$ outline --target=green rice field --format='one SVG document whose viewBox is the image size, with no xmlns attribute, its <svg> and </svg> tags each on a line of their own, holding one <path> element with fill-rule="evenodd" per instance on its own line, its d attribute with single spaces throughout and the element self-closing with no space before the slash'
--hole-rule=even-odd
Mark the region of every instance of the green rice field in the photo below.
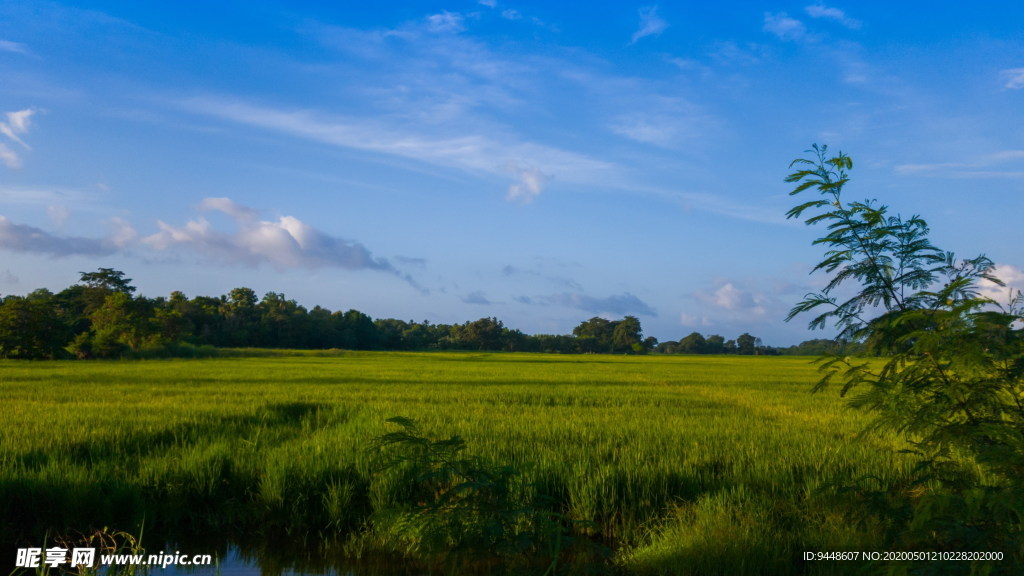
<svg viewBox="0 0 1024 576">
<path fill-rule="evenodd" d="M 514 502 L 543 503 L 548 519 L 562 531 L 559 542 L 585 543 L 593 553 L 555 551 L 560 565 L 543 563 L 536 573 L 707 574 L 843 573 L 866 564 L 803 560 L 806 552 L 888 550 L 888 521 L 849 486 L 888 487 L 904 484 L 914 463 L 894 437 L 855 438 L 868 421 L 834 392 L 810 393 L 818 374 L 810 358 L 343 352 L 315 353 L 240 352 L 234 357 L 201 360 L 0 362 L 0 541 L 39 547 L 44 538 L 111 527 L 143 534 L 143 545 L 168 538 L 199 553 L 221 553 L 229 546 L 240 546 L 264 563 L 312 569 L 335 561 L 357 573 L 423 573 L 454 559 L 424 543 L 406 524 L 387 525 L 387 510 L 417 510 L 407 467 L 384 467 L 373 440 L 397 429 L 388 417 L 413 418 L 423 435 L 432 439 L 463 438 L 466 455 L 495 470 L 506 466 Z M 461 567 L 490 574 L 502 560 Z M 390 571 L 373 572 L 383 561 Z"/>
</svg>

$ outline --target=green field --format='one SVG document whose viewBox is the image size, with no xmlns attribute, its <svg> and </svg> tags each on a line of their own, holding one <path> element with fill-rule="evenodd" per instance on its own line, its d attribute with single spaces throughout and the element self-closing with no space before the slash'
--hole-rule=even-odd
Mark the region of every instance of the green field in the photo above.
<svg viewBox="0 0 1024 576">
<path fill-rule="evenodd" d="M 276 563 L 290 551 L 306 551 L 288 561 L 315 563 L 315 559 L 383 556 L 412 567 L 444 564 L 447 558 L 413 550 L 409 539 L 386 539 L 379 512 L 400 506 L 408 491 L 399 469 L 379 470 L 380 452 L 370 449 L 373 439 L 396 429 L 385 420 L 395 415 L 416 419 L 425 435 L 442 440 L 456 434 L 466 441 L 466 453 L 515 470 L 513 492 L 524 502 L 544 501 L 570 537 L 608 548 L 608 559 L 588 563 L 626 574 L 828 573 L 836 563 L 803 563 L 804 551 L 886 550 L 886 523 L 845 486 L 899 486 L 913 465 L 894 438 L 853 438 L 866 424 L 866 415 L 853 411 L 833 392 L 811 394 L 817 371 L 807 358 L 336 352 L 332 353 L 256 354 L 205 360 L 0 363 L 0 541 L 38 547 L 46 534 L 80 532 L 107 526 L 136 532 L 144 521 L 145 538 L 174 538 L 203 554 L 235 542 Z M 569 555 L 563 568 L 583 557 Z"/>
</svg>

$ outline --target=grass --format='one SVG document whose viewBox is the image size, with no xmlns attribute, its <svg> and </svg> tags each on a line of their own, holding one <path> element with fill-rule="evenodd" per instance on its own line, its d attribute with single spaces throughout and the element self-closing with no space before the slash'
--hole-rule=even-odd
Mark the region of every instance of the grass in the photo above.
<svg viewBox="0 0 1024 576">
<path fill-rule="evenodd" d="M 612 548 L 614 570 L 635 574 L 827 573 L 827 564 L 801 564 L 802 552 L 886 548 L 887 518 L 864 513 L 856 494 L 836 489 L 861 477 L 878 486 L 900 485 L 913 465 L 893 437 L 853 438 L 867 422 L 833 393 L 810 394 L 817 373 L 808 358 L 567 356 L 514 354 L 418 353 L 239 354 L 235 358 L 117 362 L 1 362 L 0 380 L 0 540 L 37 547 L 48 530 L 85 531 L 111 525 L 124 529 L 145 522 L 148 540 L 158 533 L 180 541 L 221 533 L 236 539 L 274 540 L 323 555 L 369 556 L 394 551 L 374 535 L 374 518 L 412 498 L 408 478 L 395 469 L 382 473 L 371 440 L 394 430 L 385 419 L 399 415 L 414 419 L 425 434 L 436 438 L 463 437 L 468 454 L 517 471 L 522 499 L 532 502 L 542 495 L 576 535 Z"/>
</svg>

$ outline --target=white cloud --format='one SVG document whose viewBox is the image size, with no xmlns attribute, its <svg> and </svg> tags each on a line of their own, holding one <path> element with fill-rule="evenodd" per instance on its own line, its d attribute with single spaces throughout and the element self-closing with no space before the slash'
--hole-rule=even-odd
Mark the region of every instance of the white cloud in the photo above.
<svg viewBox="0 0 1024 576">
<path fill-rule="evenodd" d="M 21 167 L 21 160 L 19 156 L 2 142 L 0 142 L 0 160 L 8 167 L 13 169 Z"/>
<path fill-rule="evenodd" d="M 761 317 L 765 316 L 770 299 L 767 295 L 755 293 L 740 287 L 730 281 L 726 281 L 712 291 L 697 291 L 692 294 L 693 298 L 706 307 L 729 313 L 733 315 L 740 314 L 749 317 Z"/>
<path fill-rule="evenodd" d="M 158 222 L 159 232 L 142 239 L 144 243 L 157 250 L 167 250 L 180 246 L 188 247 L 204 255 L 226 263 L 256 266 L 266 262 L 279 269 L 333 267 L 352 269 L 374 269 L 399 274 L 386 259 L 374 257 L 366 247 L 354 241 L 340 239 L 322 232 L 292 216 L 283 216 L 275 221 L 261 220 L 255 210 L 239 204 L 228 198 L 207 198 L 200 203 L 199 209 L 204 212 L 220 212 L 233 218 L 237 228 L 232 234 L 216 230 L 210 222 L 203 217 L 187 222 L 184 226 L 176 227 L 162 221 Z"/>
<path fill-rule="evenodd" d="M 784 12 L 776 14 L 770 13 L 765 13 L 764 18 L 764 30 L 774 35 L 782 40 L 793 41 L 798 41 L 804 39 L 807 33 L 805 25 L 800 21 L 790 17 Z"/>
<path fill-rule="evenodd" d="M 22 140 L 19 136 L 27 133 L 31 124 L 31 118 L 37 111 L 32 108 L 12 112 L 6 112 L 6 122 L 0 122 L 0 135 L 17 144 L 26 150 L 31 150 L 30 146 Z M 21 166 L 21 159 L 14 151 L 2 142 L 0 142 L 0 159 L 10 168 L 17 168 Z"/>
<path fill-rule="evenodd" d="M 862 24 L 859 20 L 848 17 L 843 10 L 818 4 L 805 7 L 806 13 L 813 18 L 820 19 L 827 19 L 835 21 L 847 28 L 852 29 L 859 29 Z"/>
<path fill-rule="evenodd" d="M 1004 82 L 1004 87 L 1011 90 L 1024 89 L 1024 68 L 1001 70 L 1000 75 Z"/>
<path fill-rule="evenodd" d="M 549 177 L 537 168 L 531 166 L 525 167 L 514 165 L 510 165 L 510 170 L 517 175 L 519 182 L 515 184 L 510 185 L 508 190 L 507 199 L 511 201 L 518 201 L 524 203 L 530 203 L 541 193 Z"/>
<path fill-rule="evenodd" d="M 427 20 L 429 29 L 434 32 L 439 33 L 457 33 L 465 30 L 464 23 L 464 17 L 460 14 L 445 11 L 441 13 L 428 16 Z"/>
<path fill-rule="evenodd" d="M 495 8 L 497 5 L 497 1 L 495 0 L 479 0 L 478 4 L 491 8 Z"/>
<path fill-rule="evenodd" d="M 502 11 L 501 15 L 503 19 L 512 20 L 520 20 L 522 17 L 521 13 L 516 10 L 512 9 L 509 9 Z"/>
<path fill-rule="evenodd" d="M 26 109 L 15 112 L 9 112 L 6 114 L 8 121 L 7 125 L 16 133 L 27 133 L 30 123 L 30 118 L 36 113 L 36 109 Z"/>
<path fill-rule="evenodd" d="M 258 218 L 258 212 L 251 208 L 241 205 L 226 197 L 209 197 L 203 199 L 197 208 L 202 211 L 218 211 L 240 220 L 250 221 Z"/>
<path fill-rule="evenodd" d="M 1000 279 L 1006 285 L 1000 286 L 986 280 L 979 281 L 980 294 L 993 300 L 995 303 L 1005 307 L 1011 300 L 1015 296 L 1022 290 L 1024 290 L 1024 272 L 1018 267 L 1005 264 L 997 265 L 994 271 L 994 276 Z"/>
<path fill-rule="evenodd" d="M 639 14 L 640 22 L 639 27 L 636 32 L 632 35 L 632 44 L 645 37 L 659 35 L 668 27 L 668 23 L 657 14 L 657 6 L 650 6 L 639 9 Z"/>
</svg>

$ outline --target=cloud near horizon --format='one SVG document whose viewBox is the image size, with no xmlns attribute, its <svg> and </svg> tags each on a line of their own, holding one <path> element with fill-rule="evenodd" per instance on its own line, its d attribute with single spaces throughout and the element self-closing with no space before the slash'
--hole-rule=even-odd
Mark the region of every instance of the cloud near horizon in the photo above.
<svg viewBox="0 0 1024 576">
<path fill-rule="evenodd" d="M 600 315 L 605 314 L 615 316 L 638 315 L 657 317 L 657 312 L 649 305 L 634 295 L 628 292 L 603 298 L 599 298 L 577 293 L 566 293 L 532 297 L 519 297 L 515 299 L 519 302 L 525 304 L 553 305 L 573 308 Z"/>
<path fill-rule="evenodd" d="M 106 256 L 121 251 L 137 238 L 135 231 L 129 224 L 118 218 L 110 220 L 116 231 L 104 238 L 69 237 L 57 236 L 36 227 L 14 223 L 4 216 L 0 216 L 0 248 L 16 252 L 45 254 L 54 257 L 81 256 Z"/>
<path fill-rule="evenodd" d="M 1024 289 L 1024 272 L 1018 267 L 1005 264 L 1000 264 L 995 267 L 994 276 L 1006 284 L 1001 286 L 986 280 L 979 281 L 979 290 L 981 295 L 990 299 L 998 305 L 1005 307 L 1009 305 L 1012 299 Z"/>
<path fill-rule="evenodd" d="M 254 266 L 267 263 L 279 269 L 334 267 L 353 270 L 368 269 L 398 274 L 407 280 L 412 280 L 400 273 L 384 258 L 376 257 L 362 244 L 328 235 L 292 216 L 283 216 L 275 221 L 261 220 L 257 211 L 225 197 L 204 199 L 197 208 L 202 212 L 219 212 L 233 218 L 237 230 L 231 233 L 219 231 L 204 217 L 191 220 L 179 228 L 158 220 L 159 232 L 142 239 L 143 243 L 157 250 L 168 250 L 178 247 L 187 247 L 202 255 L 224 263 Z"/>
</svg>

